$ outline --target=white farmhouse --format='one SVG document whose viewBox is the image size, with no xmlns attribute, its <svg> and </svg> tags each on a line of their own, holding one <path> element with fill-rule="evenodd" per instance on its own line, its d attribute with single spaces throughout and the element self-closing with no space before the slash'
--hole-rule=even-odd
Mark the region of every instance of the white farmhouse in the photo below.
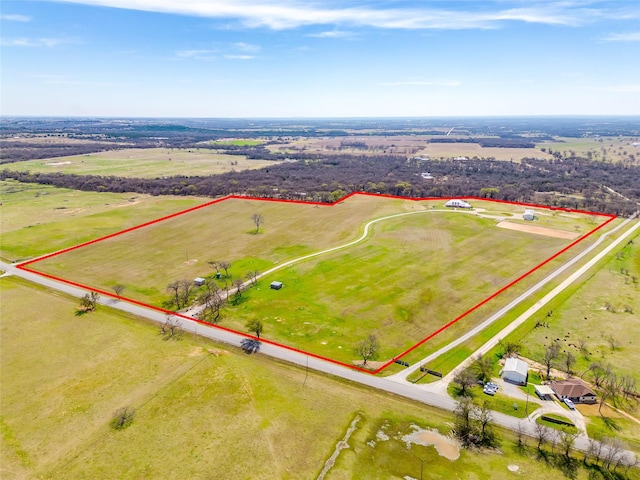
<svg viewBox="0 0 640 480">
<path fill-rule="evenodd" d="M 521 385 L 526 385 L 527 381 L 528 371 L 528 367 L 527 363 L 521 360 L 514 357 L 509 357 L 505 362 L 503 370 L 503 380 L 513 383 Z"/>
</svg>

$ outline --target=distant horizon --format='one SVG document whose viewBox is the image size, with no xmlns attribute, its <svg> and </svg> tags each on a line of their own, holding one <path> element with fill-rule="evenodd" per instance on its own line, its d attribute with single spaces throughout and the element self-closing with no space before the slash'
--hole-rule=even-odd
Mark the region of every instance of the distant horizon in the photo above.
<svg viewBox="0 0 640 480">
<path fill-rule="evenodd" d="M 130 115 L 126 116 L 120 115 L 38 115 L 0 114 L 0 118 L 31 118 L 52 119 L 63 118 L 86 119 L 128 119 L 151 120 L 187 120 L 191 119 L 202 120 L 210 119 L 231 120 L 328 120 L 364 120 L 387 119 L 463 119 L 467 118 L 474 119 L 490 118 L 497 119 L 520 118 L 547 118 L 551 119 L 572 118 L 628 118 L 637 119 L 640 123 L 640 114 L 524 114 L 502 115 L 444 115 L 422 116 L 397 116 L 393 115 L 377 116 L 264 116 L 142 116 Z"/>
<path fill-rule="evenodd" d="M 5 0 L 0 17 L 0 46 L 2 53 L 0 112 L 10 116 L 137 118 L 329 118 L 587 116 L 640 116 L 640 12 L 636 2 L 624 0 L 590 0 L 586 3 L 557 0 L 423 0 L 322 0 L 312 3 L 301 0 L 153 0 Z"/>
</svg>

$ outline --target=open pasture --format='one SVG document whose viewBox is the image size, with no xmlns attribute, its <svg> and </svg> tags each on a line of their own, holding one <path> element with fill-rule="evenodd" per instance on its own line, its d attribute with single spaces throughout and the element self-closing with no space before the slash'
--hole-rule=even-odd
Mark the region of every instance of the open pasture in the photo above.
<svg viewBox="0 0 640 480">
<path fill-rule="evenodd" d="M 640 160 L 640 138 L 634 137 L 621 137 L 568 138 L 562 137 L 557 138 L 557 141 L 546 141 L 536 145 L 536 149 L 545 149 L 547 154 L 551 151 L 560 153 L 565 156 L 569 156 L 572 152 L 579 156 L 597 161 L 629 162 L 634 163 Z"/>
<path fill-rule="evenodd" d="M 47 172 L 59 172 L 67 174 L 114 176 L 142 178 L 154 178 L 181 175 L 186 176 L 210 175 L 228 172 L 262 168 L 279 162 L 263 160 L 248 160 L 245 156 L 221 154 L 208 149 L 196 149 L 151 148 L 149 149 L 123 149 L 89 154 L 33 160 L 6 164 L 3 168 L 19 171 L 29 171 L 34 173 Z"/>
<path fill-rule="evenodd" d="M 316 256 L 265 277 L 238 302 L 225 308 L 221 325 L 242 332 L 247 319 L 259 319 L 265 324 L 264 338 L 347 363 L 354 362 L 353 345 L 371 333 L 379 337 L 384 361 L 393 358 L 569 244 L 569 240 L 495 228 L 498 219 L 522 212 L 523 206 L 474 200 L 475 212 L 443 210 L 444 201 L 418 201 L 358 195 L 332 206 L 239 199 L 229 199 L 40 261 L 33 266 L 36 270 L 104 291 L 116 284 L 125 285 L 125 297 L 160 307 L 169 297 L 166 286 L 173 281 L 213 275 L 209 260 L 231 261 L 230 277 L 242 279 L 249 270 L 265 271 L 283 262 L 360 239 L 365 224 L 377 219 L 367 237 L 347 248 Z M 594 228 L 588 215 L 572 214 L 571 223 L 586 232 Z M 251 220 L 252 213 L 261 213 L 266 221 L 257 235 Z M 272 280 L 284 281 L 286 288 L 276 292 L 267 287 Z M 559 226 L 566 226 L 566 218 L 558 215 Z"/>
<path fill-rule="evenodd" d="M 0 257 L 9 261 L 23 260 L 62 249 L 137 225 L 146 221 L 186 209 L 205 202 L 205 199 L 196 197 L 156 196 L 132 193 L 107 193 L 87 192 L 44 185 L 22 183 L 10 180 L 0 181 L 0 229 L 2 236 L 0 243 Z"/>
<path fill-rule="evenodd" d="M 224 478 L 281 479 L 316 478 L 355 418 L 359 418 L 345 450 L 341 452 L 326 478 L 419 478 L 422 461 L 430 479 L 450 478 L 452 467 L 463 477 L 487 478 L 500 473 L 511 475 L 507 467 L 514 464 L 532 480 L 549 479 L 549 464 L 536 460 L 532 450 L 518 453 L 514 449 L 514 433 L 500 430 L 501 451 L 460 450 L 457 461 L 441 456 L 433 446 L 420 445 L 416 434 L 409 445 L 402 438 L 426 428 L 447 435 L 453 415 L 430 407 L 264 357 L 254 357 L 199 337 L 185 336 L 179 341 L 163 341 L 156 325 L 105 307 L 82 317 L 73 316 L 76 300 L 10 277 L 0 279 L 3 294 L 0 361 L 2 380 L 0 431 L 0 478 L 16 480 L 39 478 L 87 479 L 92 478 L 144 479 Z M 108 427 L 114 411 L 128 405 L 137 411 L 132 425 L 117 432 Z M 588 472 L 581 468 L 573 479 L 586 480 Z"/>
</svg>

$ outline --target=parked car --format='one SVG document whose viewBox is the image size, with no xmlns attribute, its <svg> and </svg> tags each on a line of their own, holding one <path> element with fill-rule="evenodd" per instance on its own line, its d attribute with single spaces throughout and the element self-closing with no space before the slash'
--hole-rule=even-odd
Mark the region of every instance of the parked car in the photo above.
<svg viewBox="0 0 640 480">
<path fill-rule="evenodd" d="M 570 410 L 575 410 L 575 405 L 571 399 L 565 398 L 563 401 L 567 406 Z"/>
<path fill-rule="evenodd" d="M 492 382 L 488 382 L 484 385 L 483 392 L 486 394 L 492 396 L 496 393 L 498 389 L 498 385 Z"/>
</svg>

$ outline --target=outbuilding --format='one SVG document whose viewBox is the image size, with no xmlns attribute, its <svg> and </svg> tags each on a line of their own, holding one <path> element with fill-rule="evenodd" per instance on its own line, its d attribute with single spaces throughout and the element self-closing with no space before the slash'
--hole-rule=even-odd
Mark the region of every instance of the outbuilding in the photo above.
<svg viewBox="0 0 640 480">
<path fill-rule="evenodd" d="M 527 221 L 533 221 L 535 217 L 535 213 L 534 210 L 530 209 L 526 209 L 523 215 L 523 219 Z"/>
<path fill-rule="evenodd" d="M 283 283 L 279 281 L 273 281 L 272 283 L 271 281 L 270 287 L 271 289 L 278 290 L 282 288 L 283 287 Z"/>
<path fill-rule="evenodd" d="M 553 398 L 554 392 L 552 388 L 547 385 L 535 385 L 535 391 L 539 398 L 543 400 L 552 400 Z"/>
<path fill-rule="evenodd" d="M 503 370 L 503 380 L 520 385 L 527 385 L 528 369 L 528 364 L 520 359 L 513 357 L 509 357 L 505 362 Z"/>
<path fill-rule="evenodd" d="M 196 277 L 193 282 L 195 286 L 201 286 L 205 284 L 205 279 L 201 277 Z"/>
<path fill-rule="evenodd" d="M 451 199 L 445 203 L 445 207 L 456 208 L 472 208 L 472 207 L 468 202 L 458 199 Z"/>
</svg>

